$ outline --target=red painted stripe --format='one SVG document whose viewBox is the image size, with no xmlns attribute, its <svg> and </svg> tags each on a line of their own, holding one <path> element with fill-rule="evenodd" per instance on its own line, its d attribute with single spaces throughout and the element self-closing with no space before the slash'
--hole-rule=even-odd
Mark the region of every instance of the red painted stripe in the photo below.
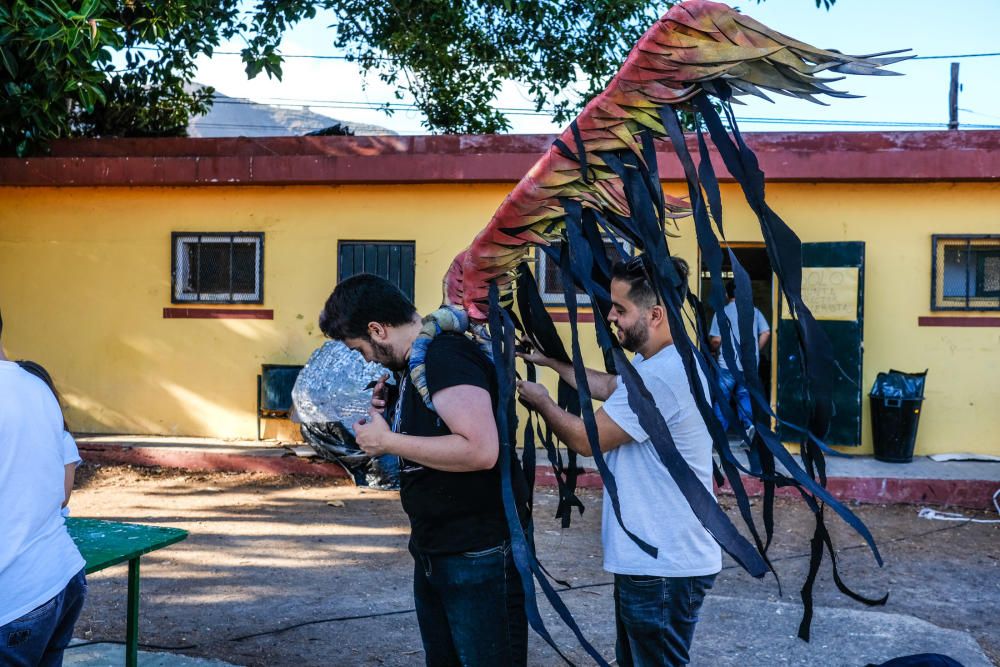
<svg viewBox="0 0 1000 667">
<path fill-rule="evenodd" d="M 118 445 L 80 445 L 81 458 L 90 463 L 121 464 L 148 467 L 163 467 L 202 471 L 259 472 L 274 474 L 296 474 L 332 478 L 344 478 L 348 475 L 339 465 L 295 457 L 269 457 L 234 454 L 215 454 L 183 450 L 177 451 L 162 447 L 125 447 Z"/>
<path fill-rule="evenodd" d="M 233 309 L 211 308 L 188 308 L 166 307 L 163 311 L 163 319 L 241 319 L 274 320 L 273 310 L 267 309 Z"/>
<path fill-rule="evenodd" d="M 569 314 L 565 311 L 550 311 L 550 315 L 553 321 L 559 323 L 565 323 L 569 322 Z M 593 312 L 589 310 L 578 311 L 578 322 L 587 323 L 591 323 L 595 322 Z"/>
<path fill-rule="evenodd" d="M 931 316 L 931 317 L 918 317 L 918 325 L 922 327 L 1000 327 L 1000 317 L 977 317 L 955 316 Z"/>
<path fill-rule="evenodd" d="M 929 504 L 984 509 L 992 507 L 992 496 L 997 488 L 997 482 L 989 480 L 959 480 L 892 478 L 873 477 L 869 478 L 828 478 L 827 489 L 839 500 L 851 500 L 863 503 Z M 762 494 L 762 485 L 759 480 L 743 476 L 743 482 L 749 495 L 757 496 Z M 798 493 L 790 487 L 776 489 L 776 495 L 786 495 L 798 497 Z M 731 488 L 715 489 L 722 494 L 732 494 Z"/>
<path fill-rule="evenodd" d="M 308 460 L 291 456 L 282 457 L 208 453 L 164 447 L 125 446 L 113 444 L 84 444 L 79 447 L 84 461 L 96 463 L 170 467 L 191 470 L 208 471 L 261 472 L 273 474 L 296 474 L 330 478 L 343 478 L 347 476 L 344 470 L 336 464 Z M 997 483 L 989 480 L 950 480 L 871 477 L 867 478 L 829 478 L 827 487 L 834 496 L 844 501 L 881 504 L 890 503 L 942 505 L 981 509 L 990 508 Z M 578 488 L 602 489 L 602 481 L 598 473 L 588 469 L 578 477 Z M 553 474 L 548 468 L 538 468 L 536 480 L 540 486 L 553 487 L 557 484 Z M 761 496 L 762 486 L 759 480 L 743 476 L 743 483 L 750 496 Z M 798 496 L 792 488 L 778 488 L 776 494 Z M 715 489 L 718 494 L 731 495 L 730 486 Z"/>
<path fill-rule="evenodd" d="M 261 138 L 246 139 L 186 138 L 65 140 L 55 144 L 50 156 L 35 158 L 0 158 L 0 184 L 7 186 L 187 186 L 469 182 L 517 182 L 551 144 L 552 135 L 454 136 Z M 865 182 L 1000 181 L 1000 131 L 935 132 L 763 133 L 746 135 L 771 182 Z M 662 179 L 671 181 L 682 180 L 684 175 L 674 154 L 665 147 L 658 155 Z M 721 181 L 732 181 L 714 148 L 711 157 Z"/>
</svg>

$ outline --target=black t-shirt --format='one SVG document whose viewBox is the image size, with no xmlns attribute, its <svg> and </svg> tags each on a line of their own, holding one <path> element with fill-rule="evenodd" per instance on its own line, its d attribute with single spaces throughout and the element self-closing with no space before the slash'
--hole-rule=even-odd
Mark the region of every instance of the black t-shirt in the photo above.
<svg viewBox="0 0 1000 667">
<path fill-rule="evenodd" d="M 422 466 L 404 459 L 400 476 L 402 504 L 411 521 L 411 543 L 416 550 L 431 554 L 448 554 L 486 549 L 498 545 L 509 537 L 501 495 L 501 480 L 499 462 L 491 469 L 471 472 L 446 472 Z M 441 333 L 430 343 L 426 357 L 426 382 L 431 396 L 446 388 L 461 385 L 469 385 L 486 389 L 491 395 L 495 415 L 497 400 L 497 379 L 492 363 L 473 341 L 459 334 Z M 433 437 L 452 434 L 449 428 L 436 413 L 428 409 L 412 384 L 408 382 L 403 399 L 400 431 L 413 436 Z M 495 420 L 488 427 L 495 428 Z M 520 470 L 512 471 L 521 476 Z"/>
</svg>

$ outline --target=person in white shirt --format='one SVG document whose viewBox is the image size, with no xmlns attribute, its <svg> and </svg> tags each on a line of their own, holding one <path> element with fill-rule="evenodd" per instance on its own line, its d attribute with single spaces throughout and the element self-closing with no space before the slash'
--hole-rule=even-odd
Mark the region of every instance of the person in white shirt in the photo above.
<svg viewBox="0 0 1000 667">
<path fill-rule="evenodd" d="M 86 597 L 85 562 L 66 529 L 62 510 L 68 500 L 73 470 L 79 458 L 75 444 L 67 432 L 54 390 L 35 374 L 36 366 L 31 372 L 8 360 L 0 347 L 0 505 L 3 509 L 0 521 L 0 664 L 11 667 L 59 666 Z M 0 335 L 4 327 L 0 317 Z"/>
<path fill-rule="evenodd" d="M 717 312 L 713 318 L 709 334 L 709 341 L 712 353 L 718 354 L 719 374 L 719 384 L 727 401 L 732 402 L 734 392 L 736 399 L 737 415 L 744 430 L 752 438 L 754 433 L 753 418 L 750 396 L 746 387 L 736 381 L 720 349 L 722 341 Z M 731 346 L 737 369 L 742 372 L 743 368 L 739 355 L 740 335 L 737 308 L 735 300 L 735 283 L 729 280 L 726 285 L 727 296 L 729 300 L 722 313 L 729 323 L 732 335 Z M 760 310 L 754 307 L 751 330 L 755 344 L 754 350 L 758 364 L 760 359 L 760 353 L 770 341 L 770 326 Z M 714 410 L 724 429 L 728 430 L 729 423 L 720 407 L 717 403 Z"/>
<path fill-rule="evenodd" d="M 622 518 L 629 529 L 659 549 L 656 559 L 641 550 L 625 533 L 615 518 L 606 489 L 601 520 L 605 570 L 614 573 L 618 666 L 688 665 L 690 647 L 703 598 L 721 569 L 721 549 L 694 514 L 628 404 L 626 387 L 618 376 L 587 369 L 588 384 L 595 399 L 606 401 L 595 414 L 600 448 L 617 481 Z M 620 262 L 613 267 L 611 287 L 612 307 L 607 320 L 614 325 L 621 347 L 635 353 L 633 364 L 654 399 L 681 454 L 706 489 L 712 493 L 712 440 L 695 403 L 679 353 L 675 350 L 664 308 L 650 284 L 644 255 L 625 263 Z M 587 457 L 593 454 L 581 419 L 559 408 L 542 385 L 529 382 L 518 382 L 520 398 L 539 413 L 566 446 Z M 526 361 L 553 368 L 565 380 L 576 387 L 573 366 L 530 351 L 519 354 Z M 672 260 L 686 287 L 689 267 L 682 259 Z M 708 383 L 702 375 L 698 390 L 708 395 Z"/>
</svg>

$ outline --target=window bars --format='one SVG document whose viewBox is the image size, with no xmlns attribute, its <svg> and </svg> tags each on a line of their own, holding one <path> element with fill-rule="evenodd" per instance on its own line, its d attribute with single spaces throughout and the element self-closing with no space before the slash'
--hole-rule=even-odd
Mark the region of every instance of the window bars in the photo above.
<svg viewBox="0 0 1000 667">
<path fill-rule="evenodd" d="M 237 303 L 258 304 L 263 303 L 263 233 L 238 232 L 234 233 L 206 233 L 176 232 L 172 235 L 172 302 L 177 303 Z"/>
<path fill-rule="evenodd" d="M 394 284 L 409 300 L 414 301 L 415 263 L 415 243 L 411 241 L 340 241 L 338 249 L 338 282 L 361 273 L 367 273 L 379 276 Z"/>
<path fill-rule="evenodd" d="M 1000 310 L 1000 235 L 948 235 L 932 235 L 931 311 L 961 311 Z"/>
<path fill-rule="evenodd" d="M 540 293 L 544 304 L 552 306 L 565 306 L 565 300 L 562 283 L 562 274 L 557 262 L 551 255 L 536 249 L 536 268 L 535 272 Z M 618 250 L 610 238 L 604 238 L 603 243 L 606 256 L 610 265 L 614 265 L 620 258 Z M 577 304 L 582 305 L 590 305 L 590 300 L 585 291 L 579 287 L 575 289 Z M 631 244 L 621 240 L 621 250 L 630 255 L 633 251 Z M 552 243 L 554 249 L 559 250 L 564 246 L 564 242 Z"/>
</svg>

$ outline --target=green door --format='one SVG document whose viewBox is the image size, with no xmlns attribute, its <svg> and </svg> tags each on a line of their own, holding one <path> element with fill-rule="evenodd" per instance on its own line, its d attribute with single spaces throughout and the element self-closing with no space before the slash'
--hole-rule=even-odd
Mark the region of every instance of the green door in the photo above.
<svg viewBox="0 0 1000 667">
<path fill-rule="evenodd" d="M 831 340 L 835 358 L 839 366 L 839 374 L 834 383 L 834 413 L 829 433 L 822 439 L 828 444 L 854 446 L 861 445 L 862 405 L 863 390 L 862 383 L 865 246 L 863 242 L 832 242 L 828 243 L 806 243 L 802 245 L 803 277 L 802 294 L 805 302 Z M 809 421 L 803 391 L 803 379 L 793 322 L 788 318 L 787 305 L 782 302 L 777 338 L 777 412 L 779 419 L 802 427 Z M 796 442 L 801 436 L 792 430 L 779 428 L 779 434 L 784 441 Z"/>
</svg>

